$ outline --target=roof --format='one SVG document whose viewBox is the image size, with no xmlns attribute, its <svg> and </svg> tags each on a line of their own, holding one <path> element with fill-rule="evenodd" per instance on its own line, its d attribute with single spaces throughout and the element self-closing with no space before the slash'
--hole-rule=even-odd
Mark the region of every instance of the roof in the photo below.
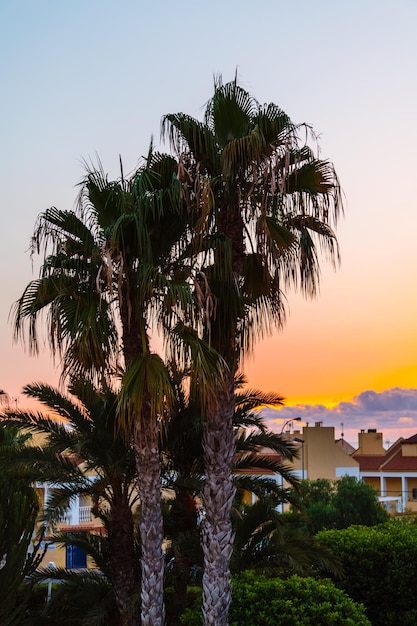
<svg viewBox="0 0 417 626">
<path fill-rule="evenodd" d="M 355 448 L 344 439 L 342 438 L 341 438 L 335 441 L 335 442 L 337 446 L 343 450 L 343 451 L 352 456 L 355 450 Z"/>
<path fill-rule="evenodd" d="M 382 464 L 381 469 L 384 471 L 405 471 L 403 470 L 417 471 L 417 456 L 403 456 L 401 449 L 397 454 L 388 459 Z"/>
<path fill-rule="evenodd" d="M 360 471 L 417 471 L 417 455 L 403 455 L 403 446 L 409 444 L 417 444 L 417 433 L 411 437 L 405 440 L 400 438 L 386 451 L 385 455 L 366 455 L 355 453 L 351 456 L 358 462 L 360 467 Z"/>
<path fill-rule="evenodd" d="M 359 463 L 360 471 L 379 471 L 381 466 L 386 459 L 386 455 L 374 455 L 352 454 L 353 458 Z"/>
</svg>

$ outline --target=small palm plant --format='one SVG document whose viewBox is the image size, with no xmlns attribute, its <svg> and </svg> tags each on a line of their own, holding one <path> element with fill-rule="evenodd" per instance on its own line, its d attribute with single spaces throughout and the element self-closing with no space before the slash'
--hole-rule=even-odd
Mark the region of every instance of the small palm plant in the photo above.
<svg viewBox="0 0 417 626">
<path fill-rule="evenodd" d="M 1 495 L 0 502 L 0 623 L 9 626 L 18 626 L 23 620 L 32 585 L 24 582 L 39 565 L 45 551 L 41 548 L 43 536 L 42 532 L 36 533 L 37 522 L 40 506 L 39 498 L 31 483 L 31 479 L 27 471 L 14 472 L 11 461 L 14 457 L 25 452 L 29 436 L 20 432 L 15 426 L 7 424 L 5 419 L 0 420 L 0 491 Z"/>
<path fill-rule="evenodd" d="M 8 422 L 43 437 L 42 445 L 27 446 L 16 452 L 12 460 L 13 467 L 23 469 L 30 480 L 46 482 L 57 487 L 52 490 L 43 513 L 43 520 L 51 527 L 56 527 L 73 500 L 80 496 L 88 497 L 93 502 L 92 511 L 96 518 L 100 519 L 106 535 L 106 543 L 90 537 L 91 546 L 96 548 L 94 553 L 88 550 L 96 567 L 100 569 L 111 587 L 117 609 L 118 619 L 113 623 L 122 625 L 138 623 L 137 599 L 140 582 L 139 564 L 135 533 L 134 507 L 137 500 L 135 460 L 132 447 L 118 427 L 118 398 L 116 393 L 108 387 L 97 389 L 91 382 L 80 380 L 72 383 L 70 387 L 71 396 L 63 394 L 50 386 L 42 384 L 27 385 L 23 391 L 25 395 L 40 402 L 49 410 L 49 414 L 33 411 L 7 411 Z M 51 537 L 51 541 L 74 545 L 83 537 L 61 534 Z M 98 544 L 106 546 L 107 560 L 98 549 Z M 41 575 L 48 578 L 51 572 L 45 571 Z M 54 579 L 60 573 L 54 571 Z M 87 577 L 95 574 L 83 574 Z"/>
</svg>

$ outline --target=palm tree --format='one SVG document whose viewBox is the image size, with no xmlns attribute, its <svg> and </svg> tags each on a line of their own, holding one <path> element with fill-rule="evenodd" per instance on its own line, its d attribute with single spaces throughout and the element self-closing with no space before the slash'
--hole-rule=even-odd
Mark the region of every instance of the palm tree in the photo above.
<svg viewBox="0 0 417 626">
<path fill-rule="evenodd" d="M 187 585 L 195 575 L 196 567 L 201 568 L 203 564 L 200 542 L 201 517 L 206 513 L 199 506 L 204 474 L 202 435 L 202 411 L 192 383 L 179 372 L 171 370 L 177 401 L 176 408 L 172 411 L 166 427 L 161 433 L 161 447 L 163 451 L 164 485 L 175 493 L 171 500 L 165 501 L 165 532 L 170 542 L 167 554 L 170 560 L 169 574 L 174 586 L 173 604 L 170 616 L 171 620 L 185 608 L 187 600 Z M 264 499 L 272 496 L 281 502 L 296 501 L 290 489 L 283 489 L 275 478 L 278 474 L 290 485 L 295 486 L 298 482 L 286 461 L 291 461 L 297 453 L 292 444 L 277 434 L 269 431 L 258 409 L 265 405 L 282 405 L 283 399 L 280 395 L 242 388 L 246 380 L 241 376 L 235 380 L 235 409 L 233 425 L 238 434 L 236 451 L 232 468 L 236 494 L 234 502 L 235 517 L 240 517 L 241 500 L 244 494 L 252 494 L 258 498 Z"/>
<path fill-rule="evenodd" d="M 138 594 L 140 576 L 135 547 L 135 537 L 133 507 L 137 501 L 135 464 L 132 447 L 122 432 L 117 428 L 118 412 L 117 395 L 109 388 L 98 390 L 88 381 L 76 381 L 70 387 L 71 397 L 62 394 L 57 390 L 45 384 L 26 385 L 22 393 L 37 400 L 51 413 L 47 414 L 31 411 L 7 411 L 9 422 L 35 434 L 41 435 L 44 441 L 41 448 L 35 445 L 22 448 L 14 455 L 13 464 L 14 468 L 23 468 L 32 481 L 48 482 L 60 486 L 51 491 L 43 515 L 51 527 L 55 526 L 76 496 L 86 496 L 92 499 L 94 516 L 100 519 L 107 533 L 109 561 L 108 567 L 118 614 L 117 625 L 139 624 L 133 601 Z"/>
<path fill-rule="evenodd" d="M 109 541 L 107 536 L 86 531 L 61 531 L 53 534 L 50 540 L 62 546 L 75 546 L 82 550 L 93 564 L 95 568 L 74 570 L 47 565 L 43 568 L 39 568 L 29 576 L 32 583 L 43 583 L 51 579 L 60 581 L 47 601 L 38 606 L 33 601 L 29 608 L 28 623 L 33 624 L 50 623 L 65 626 L 100 626 L 104 624 L 115 625 L 120 623 L 120 617 L 115 596 L 115 587 L 112 575 Z M 133 607 L 136 602 L 136 598 L 132 597 L 130 602 Z"/>
<path fill-rule="evenodd" d="M 24 450 L 27 444 L 28 435 L 20 434 L 17 429 L 9 425 L 2 419 L 0 427 L 0 460 L 2 464 L 2 470 L 0 478 L 0 623 L 6 626 L 18 626 L 23 621 L 32 585 L 24 583 L 26 579 L 39 565 L 45 552 L 41 550 L 42 534 L 36 540 L 35 533 L 39 509 L 39 499 L 27 473 L 16 474 L 11 467 L 10 458 Z"/>
<path fill-rule="evenodd" d="M 123 175 L 115 182 L 109 181 L 102 168 L 89 170 L 81 185 L 78 212 L 48 209 L 39 218 L 32 243 L 33 252 L 45 251 L 40 279 L 30 282 L 15 306 L 15 335 L 22 336 L 27 321 L 29 325 L 29 346 L 34 353 L 38 349 L 37 322 L 43 309 L 48 311 L 49 334 L 52 350 L 63 354 L 63 373 L 75 376 L 93 376 L 99 381 L 116 373 L 121 350 L 124 371 L 119 420 L 126 433 L 130 434 L 132 425 L 141 506 L 140 527 L 142 551 L 142 625 L 162 626 L 164 621 L 163 592 L 164 559 L 162 550 L 163 530 L 161 503 L 160 458 L 158 447 L 159 418 L 169 404 L 172 394 L 168 373 L 161 358 L 151 351 L 150 329 L 155 319 L 163 329 L 173 324 L 175 310 L 179 304 L 183 315 L 191 315 L 193 310 L 190 284 L 185 278 L 190 273 L 178 261 L 182 247 L 187 243 L 189 213 L 182 199 L 175 158 L 154 153 L 151 147 L 146 164 L 127 180 Z"/>
<path fill-rule="evenodd" d="M 335 555 L 315 538 L 310 536 L 294 525 L 291 525 L 287 518 L 277 511 L 277 506 L 282 503 L 273 493 L 266 497 L 259 499 L 252 505 L 241 504 L 233 516 L 234 520 L 235 540 L 231 568 L 233 573 L 238 573 L 246 569 L 272 570 L 277 576 L 285 577 L 295 573 L 304 576 L 324 574 L 340 577 L 342 570 L 341 564 Z"/>
<path fill-rule="evenodd" d="M 163 133 L 168 135 L 180 161 L 183 185 L 190 190 L 189 197 L 200 212 L 201 219 L 198 231 L 201 268 L 205 289 L 213 303 L 205 328 L 206 337 L 228 365 L 227 383 L 207 412 L 204 433 L 205 482 L 202 501 L 206 512 L 203 540 L 205 563 L 203 582 L 203 609 L 206 624 L 226 625 L 231 596 L 230 559 L 232 554 L 233 534 L 230 515 L 234 494 L 231 466 L 236 444 L 233 426 L 234 402 L 234 378 L 244 353 L 251 349 L 257 338 L 284 320 L 281 288 L 288 286 L 298 287 L 307 295 L 316 295 L 319 279 L 319 248 L 323 248 L 333 262 L 338 260 L 337 242 L 331 226 L 341 209 L 340 187 L 332 164 L 318 159 L 307 145 L 300 145 L 298 134 L 303 127 L 296 127 L 285 113 L 274 104 L 261 105 L 235 81 L 225 84 L 217 79 L 213 96 L 207 104 L 203 123 L 183 113 L 165 115 L 162 125 Z"/>
</svg>

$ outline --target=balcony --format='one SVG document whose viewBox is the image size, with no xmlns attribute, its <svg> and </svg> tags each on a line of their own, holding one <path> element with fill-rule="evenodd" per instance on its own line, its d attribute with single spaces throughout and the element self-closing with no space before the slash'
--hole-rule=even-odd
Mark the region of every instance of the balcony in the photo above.
<svg viewBox="0 0 417 626">
<path fill-rule="evenodd" d="M 79 523 L 90 522 L 91 520 L 91 506 L 80 506 L 79 509 Z"/>
</svg>

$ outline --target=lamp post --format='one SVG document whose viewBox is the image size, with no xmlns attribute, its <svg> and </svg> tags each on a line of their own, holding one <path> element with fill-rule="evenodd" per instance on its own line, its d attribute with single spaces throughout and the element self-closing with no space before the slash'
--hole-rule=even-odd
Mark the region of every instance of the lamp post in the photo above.
<svg viewBox="0 0 417 626">
<path fill-rule="evenodd" d="M 283 434 L 283 432 L 286 426 L 292 422 L 297 421 L 302 421 L 302 418 L 300 417 L 294 417 L 296 418 L 291 418 L 285 421 L 281 429 L 280 434 Z"/>
<path fill-rule="evenodd" d="M 299 443 L 301 443 L 302 451 L 302 480 L 306 479 L 305 478 L 304 472 L 305 466 L 304 449 L 304 446 L 305 440 L 301 438 L 295 437 L 293 440 Z"/>
<path fill-rule="evenodd" d="M 47 595 L 46 602 L 50 602 L 51 598 L 52 591 L 52 587 L 53 579 L 51 578 L 48 579 L 47 588 Z M 47 565 L 48 568 L 56 568 L 56 566 L 55 562 L 49 562 Z"/>
</svg>

